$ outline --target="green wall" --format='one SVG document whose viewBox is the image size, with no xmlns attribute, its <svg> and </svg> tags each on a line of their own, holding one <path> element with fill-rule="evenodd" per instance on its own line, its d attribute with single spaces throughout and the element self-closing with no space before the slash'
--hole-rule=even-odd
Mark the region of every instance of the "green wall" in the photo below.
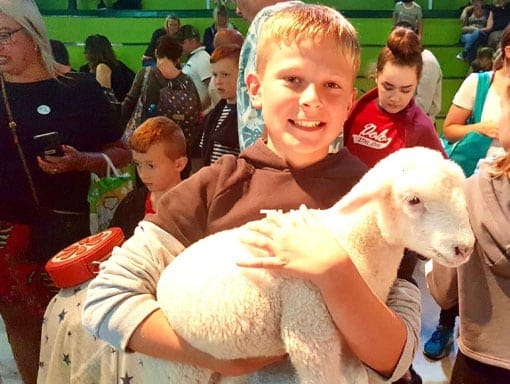
<svg viewBox="0 0 510 384">
<path fill-rule="evenodd" d="M 320 3 L 345 10 L 392 10 L 394 6 L 394 0 L 322 0 Z M 190 10 L 205 9 L 207 4 L 206 0 L 142 0 L 142 9 L 147 10 Z M 457 10 L 469 3 L 467 0 L 433 0 L 433 10 Z M 66 10 L 68 5 L 68 0 L 38 0 L 37 3 L 41 9 L 52 10 Z M 99 0 L 77 0 L 78 10 L 95 10 Z M 424 10 L 428 10 L 429 0 L 414 0 L 421 5 Z M 116 0 L 104 0 L 107 5 L 111 6 Z M 314 0 L 305 0 L 306 2 L 313 3 L 318 2 Z M 231 5 L 232 9 L 235 6 Z"/>
<path fill-rule="evenodd" d="M 83 43 L 88 35 L 97 33 L 104 34 L 111 41 L 118 58 L 136 71 L 140 68 L 142 55 L 154 30 L 162 25 L 167 14 L 173 11 L 180 17 L 183 24 L 192 24 L 202 31 L 211 24 L 211 15 L 209 10 L 205 10 L 205 0 L 143 0 L 144 11 L 99 11 L 95 10 L 98 0 L 78 0 L 78 12 L 73 15 L 67 14 L 67 0 L 41 0 L 37 1 L 43 12 L 49 36 L 64 42 L 68 48 L 72 67 L 76 69 L 85 63 Z M 443 104 L 441 114 L 444 115 L 449 107 L 454 94 L 467 73 L 467 64 L 454 58 L 461 48 L 458 43 L 460 28 L 458 17 L 458 9 L 468 1 L 434 0 L 435 11 L 425 12 L 423 44 L 435 54 L 441 65 L 444 77 L 443 84 Z M 323 0 L 320 2 L 333 6 L 340 4 L 346 15 L 358 31 L 362 49 L 362 62 L 357 84 L 360 94 L 374 86 L 373 80 L 366 77 L 367 72 L 376 59 L 392 27 L 391 10 L 394 4 L 393 0 Z M 247 24 L 232 13 L 232 21 L 244 35 L 247 29 Z M 428 1 L 418 1 L 425 9 Z M 440 129 L 443 123 L 440 119 L 438 125 Z"/>
</svg>

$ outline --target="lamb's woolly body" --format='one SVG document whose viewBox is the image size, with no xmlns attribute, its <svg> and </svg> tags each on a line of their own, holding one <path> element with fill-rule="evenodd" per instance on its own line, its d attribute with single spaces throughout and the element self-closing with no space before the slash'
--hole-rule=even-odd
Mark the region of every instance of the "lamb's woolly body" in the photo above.
<svg viewBox="0 0 510 384">
<path fill-rule="evenodd" d="M 332 321 L 318 289 L 309 282 L 281 277 L 265 270 L 239 268 L 234 263 L 247 252 L 238 239 L 243 227 L 221 232 L 201 240 L 188 248 L 167 267 L 158 284 L 158 299 L 174 330 L 195 347 L 218 358 L 225 359 L 278 355 L 288 353 L 302 383 L 327 384 L 335 382 L 360 384 L 368 381 L 366 369 L 345 346 Z M 461 263 L 475 241 L 470 229 L 462 190 L 463 176 L 459 167 L 442 159 L 440 154 L 424 148 L 400 150 L 378 164 L 338 203 L 328 210 L 314 211 L 324 225 L 331 230 L 349 254 L 370 287 L 384 301 L 392 285 L 405 247 L 452 265 Z M 182 371 L 186 366 L 179 366 L 179 372 L 170 372 L 171 382 L 188 383 L 207 383 L 207 380 L 183 380 Z M 243 383 L 242 378 L 223 378 L 221 383 Z M 417 196 L 423 204 L 408 203 Z M 301 214 L 296 210 L 292 215 Z"/>
</svg>

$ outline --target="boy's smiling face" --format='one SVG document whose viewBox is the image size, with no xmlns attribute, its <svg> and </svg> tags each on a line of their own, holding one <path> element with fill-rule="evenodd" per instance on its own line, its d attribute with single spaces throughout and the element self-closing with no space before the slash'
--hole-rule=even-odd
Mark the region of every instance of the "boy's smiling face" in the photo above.
<svg viewBox="0 0 510 384">
<path fill-rule="evenodd" d="M 327 156 L 329 145 L 340 133 L 347 118 L 355 98 L 354 80 L 355 76 L 353 67 L 334 43 L 325 41 L 318 44 L 311 41 L 303 41 L 298 44 L 293 42 L 289 45 L 282 43 L 270 44 L 270 51 L 264 58 L 265 62 L 258 67 L 258 74 L 251 74 L 246 78 L 253 105 L 257 108 L 261 108 L 268 136 L 268 146 L 294 168 L 302 168 L 317 162 Z"/>
</svg>

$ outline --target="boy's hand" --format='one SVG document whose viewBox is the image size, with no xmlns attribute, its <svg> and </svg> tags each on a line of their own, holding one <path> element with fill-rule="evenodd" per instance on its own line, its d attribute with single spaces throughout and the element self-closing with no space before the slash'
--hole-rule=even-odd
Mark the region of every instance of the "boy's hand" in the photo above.
<svg viewBox="0 0 510 384">
<path fill-rule="evenodd" d="M 238 260 L 237 265 L 245 267 L 274 269 L 283 274 L 312 281 L 318 283 L 323 276 L 349 259 L 349 257 L 328 229 L 322 225 L 313 212 L 301 207 L 298 215 L 275 215 L 259 221 L 248 224 L 240 239 L 247 247 L 254 257 Z"/>
</svg>

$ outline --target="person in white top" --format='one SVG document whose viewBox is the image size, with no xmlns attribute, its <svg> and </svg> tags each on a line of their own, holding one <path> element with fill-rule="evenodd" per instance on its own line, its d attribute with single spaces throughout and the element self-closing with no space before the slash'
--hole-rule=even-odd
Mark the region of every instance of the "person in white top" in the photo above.
<svg viewBox="0 0 510 384">
<path fill-rule="evenodd" d="M 510 75 L 510 66 L 507 64 L 510 59 L 510 27 L 506 27 L 503 33 L 501 41 L 501 52 L 499 57 L 495 60 L 494 69 L 491 73 L 492 78 L 490 87 L 482 110 L 481 122 L 472 124 L 466 123 L 466 120 L 471 116 L 474 106 L 478 77 L 476 73 L 469 75 L 464 81 L 455 95 L 451 106 L 448 112 L 444 123 L 443 132 L 446 139 L 451 142 L 457 141 L 464 137 L 467 133 L 474 131 L 494 139 L 487 155 L 490 156 L 502 150 L 498 140 L 498 124 L 501 113 L 500 102 L 501 95 L 503 94 L 505 81 Z"/>
<path fill-rule="evenodd" d="M 211 103 L 208 90 L 209 83 L 212 75 L 210 64 L 210 55 L 206 52 L 205 47 L 201 45 L 200 33 L 193 25 L 182 25 L 176 35 L 182 46 L 184 55 L 188 55 L 188 59 L 181 71 L 192 78 L 199 94 L 202 106 L 202 110 L 206 113 L 210 109 Z"/>
</svg>

